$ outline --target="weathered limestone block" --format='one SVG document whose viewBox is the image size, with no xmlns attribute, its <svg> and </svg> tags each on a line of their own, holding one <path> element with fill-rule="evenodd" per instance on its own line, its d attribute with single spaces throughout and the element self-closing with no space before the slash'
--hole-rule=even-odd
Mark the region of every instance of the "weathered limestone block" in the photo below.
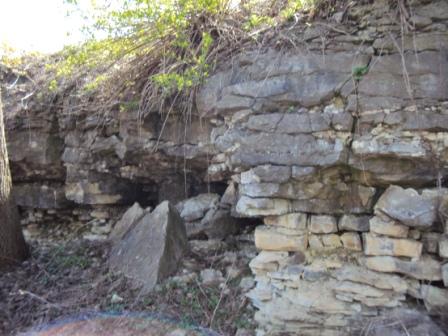
<svg viewBox="0 0 448 336">
<path fill-rule="evenodd" d="M 288 287 L 295 288 L 300 283 L 301 279 L 308 281 L 321 281 L 328 278 L 329 274 L 327 270 L 323 265 L 319 265 L 313 264 L 308 265 L 293 263 L 291 259 L 290 265 L 286 266 L 282 269 L 276 272 L 269 273 L 270 278 L 274 280 L 279 280 L 284 281 L 284 284 Z"/>
<path fill-rule="evenodd" d="M 219 199 L 219 195 L 209 193 L 211 194 L 201 194 L 195 197 L 186 200 L 181 202 L 176 206 L 179 211 L 182 218 L 186 221 L 193 221 L 198 220 L 203 218 L 207 212 L 212 208 L 217 206 Z"/>
<path fill-rule="evenodd" d="M 364 261 L 365 266 L 370 269 L 375 271 L 389 273 L 400 273 L 414 278 L 420 280 L 424 280 L 437 281 L 442 280 L 441 266 L 438 261 L 428 255 L 424 255 L 418 260 L 408 261 L 389 256 L 385 256 L 367 257 Z"/>
<path fill-rule="evenodd" d="M 405 300 L 405 296 L 400 294 L 395 293 L 391 291 L 386 290 L 378 289 L 369 285 L 348 281 L 343 281 L 336 285 L 334 289 L 336 293 L 341 294 L 344 299 L 345 300 L 349 299 L 360 302 L 368 307 L 396 307 L 400 305 L 400 301 Z"/>
<path fill-rule="evenodd" d="M 199 227 L 197 227 L 194 233 L 190 233 L 197 235 L 204 234 L 210 239 L 223 239 L 233 234 L 237 234 L 241 227 L 241 224 L 237 218 L 232 217 L 230 211 L 225 209 L 219 209 L 211 208 L 207 213 L 201 221 Z M 187 224 L 187 235 L 189 235 L 188 228 Z"/>
<path fill-rule="evenodd" d="M 440 233 L 432 232 L 423 232 L 421 240 L 423 244 L 423 249 L 425 252 L 432 253 L 438 253 L 439 241 L 441 239 L 441 235 Z"/>
<path fill-rule="evenodd" d="M 53 180 L 62 181 L 64 177 L 64 168 L 62 164 L 61 157 L 63 149 L 63 141 L 58 133 L 50 133 L 46 128 L 51 126 L 51 122 L 45 121 L 45 125 L 35 129 L 30 129 L 16 130 L 8 132 L 7 141 L 9 158 L 11 165 L 12 174 L 15 181 L 29 181 L 32 179 Z M 46 117 L 40 116 L 44 119 Z"/>
<path fill-rule="evenodd" d="M 286 113 L 275 113 L 250 116 L 248 122 L 243 126 L 251 130 L 266 132 L 294 134 L 320 132 L 330 130 L 334 127 L 339 131 L 351 131 L 353 119 L 351 114 L 334 108 L 329 107 L 324 113 L 320 112 L 311 112 L 306 110 L 302 111 Z"/>
<path fill-rule="evenodd" d="M 289 200 L 270 198 L 252 198 L 245 196 L 240 197 L 236 206 L 236 212 L 242 216 L 253 217 L 261 216 L 280 215 L 286 214 L 291 211 L 291 203 Z"/>
<path fill-rule="evenodd" d="M 338 300 L 333 294 L 334 288 L 340 283 L 333 279 L 329 279 L 323 282 L 317 281 L 312 282 L 304 280 L 300 280 L 296 288 L 286 289 L 282 294 L 283 298 L 287 298 L 291 303 L 297 307 L 295 310 L 298 311 L 305 309 L 312 313 L 339 314 L 337 313 L 346 314 L 353 314 L 360 311 L 362 309 L 360 305 L 356 303 L 349 303 Z"/>
<path fill-rule="evenodd" d="M 303 213 L 292 213 L 288 214 L 279 216 L 270 216 L 264 217 L 264 224 L 268 225 L 279 226 L 295 230 L 301 230 L 305 231 L 307 227 L 307 214 Z"/>
<path fill-rule="evenodd" d="M 288 252 L 282 251 L 281 252 L 275 251 L 262 251 L 253 259 L 252 259 L 249 265 L 254 274 L 259 275 L 263 274 L 267 272 L 273 272 L 278 270 L 282 266 L 286 265 L 289 257 Z"/>
<path fill-rule="evenodd" d="M 380 236 L 376 236 L 369 233 L 363 234 L 364 244 L 364 252 L 366 255 L 389 256 L 403 256 L 417 258 L 421 256 L 423 246 L 421 242 L 409 239 L 396 239 Z"/>
<path fill-rule="evenodd" d="M 336 218 L 332 216 L 316 215 L 312 215 L 311 217 L 310 215 L 309 230 L 312 233 L 333 233 L 338 231 L 337 224 L 337 220 Z"/>
<path fill-rule="evenodd" d="M 333 273 L 337 280 L 341 281 L 348 280 L 352 282 L 365 284 L 381 289 L 387 290 L 391 290 L 398 293 L 406 293 L 409 287 L 407 282 L 401 276 L 387 274 L 376 272 L 366 269 L 363 267 L 348 264 L 337 270 Z"/>
<path fill-rule="evenodd" d="M 353 251 L 362 251 L 362 244 L 361 239 L 358 233 L 354 232 L 344 232 L 340 237 L 340 239 L 344 248 Z"/>
<path fill-rule="evenodd" d="M 380 137 L 364 136 L 357 137 L 353 142 L 352 147 L 353 153 L 357 156 L 369 158 L 375 156 L 379 157 L 384 156 L 394 156 L 398 158 L 423 159 L 428 158 L 429 154 L 428 154 L 423 142 L 418 139 L 402 137 L 398 139 L 392 135 L 386 138 L 387 132 Z"/>
<path fill-rule="evenodd" d="M 437 314 L 442 315 L 446 314 L 446 310 L 448 309 L 448 290 L 429 285 L 421 285 L 421 292 L 423 300 L 427 309 L 430 314 Z"/>
<path fill-rule="evenodd" d="M 288 181 L 291 176 L 291 167 L 285 166 L 264 165 L 253 168 L 248 171 L 241 173 L 241 184 L 247 184 L 265 182 L 283 183 Z"/>
<path fill-rule="evenodd" d="M 436 213 L 437 209 L 435 199 L 421 195 L 415 189 L 404 189 L 398 186 L 390 186 L 381 196 L 375 206 L 375 212 L 386 215 L 410 227 L 418 227 L 427 228 L 431 226 L 436 219 Z"/>
<path fill-rule="evenodd" d="M 442 274 L 443 282 L 445 287 L 448 287 L 448 263 L 442 266 Z"/>
<path fill-rule="evenodd" d="M 338 227 L 340 231 L 354 231 L 365 232 L 369 231 L 370 223 L 369 225 L 370 216 L 359 216 L 349 215 L 345 215 L 340 218 L 340 219 L 338 223 Z"/>
<path fill-rule="evenodd" d="M 317 170 L 316 167 L 310 167 L 304 166 L 306 167 L 298 166 L 292 166 L 291 172 L 291 176 L 293 180 L 303 181 L 308 179 L 312 179 Z"/>
<path fill-rule="evenodd" d="M 228 137 L 227 143 L 239 143 L 240 145 L 234 148 L 233 152 L 230 157 L 232 164 L 244 166 L 255 166 L 275 163 L 276 165 L 321 166 L 329 166 L 340 163 L 346 162 L 348 154 L 348 150 L 346 145 L 349 133 L 339 134 L 330 134 L 325 138 L 317 138 L 314 136 L 306 134 L 293 135 L 274 133 L 248 133 L 238 134 L 242 131 L 231 129 L 224 134 L 219 141 L 222 142 Z M 221 149 L 220 143 L 217 142 L 218 149 L 224 150 L 225 147 Z"/>
<path fill-rule="evenodd" d="M 311 249 L 317 251 L 322 251 L 340 248 L 343 246 L 341 241 L 341 237 L 339 235 L 335 234 L 313 234 L 309 235 L 309 244 Z"/>
<path fill-rule="evenodd" d="M 441 237 L 438 243 L 438 249 L 439 255 L 443 258 L 448 258 L 448 237 L 444 236 L 442 237 Z"/>
<path fill-rule="evenodd" d="M 145 215 L 134 226 L 122 239 L 116 242 L 112 248 L 110 258 L 110 264 L 113 270 L 122 272 L 127 276 L 135 280 L 142 285 L 145 292 L 151 291 L 158 282 L 176 271 L 182 257 L 188 248 L 188 242 L 185 227 L 182 219 L 175 208 L 166 201 L 157 206 L 154 211 Z"/>
<path fill-rule="evenodd" d="M 428 157 L 424 158 L 395 157 L 393 161 L 390 156 L 396 156 L 392 153 L 389 154 L 368 156 L 364 155 L 357 157 L 351 156 L 349 160 L 350 166 L 357 169 L 358 180 L 365 181 L 372 185 L 386 187 L 391 184 L 398 184 L 407 181 L 412 184 L 418 186 L 428 183 L 436 179 L 436 175 L 432 174 L 428 174 L 428 169 L 432 169 L 427 163 Z M 370 138 L 366 137 L 365 141 L 367 145 L 371 142 Z"/>
<path fill-rule="evenodd" d="M 308 243 L 308 238 L 306 233 L 302 231 L 297 231 L 288 229 L 270 226 L 258 226 L 255 231 L 255 244 L 257 248 L 262 250 L 279 251 L 302 251 L 306 250 Z"/>
<path fill-rule="evenodd" d="M 279 55 L 272 49 L 263 54 L 257 54 L 252 57 L 245 55 L 245 60 L 233 69 L 233 73 L 220 72 L 210 78 L 198 94 L 198 108 L 202 116 L 220 113 L 227 113 L 251 107 L 254 99 L 263 99 L 278 103 L 299 104 L 303 106 L 311 106 L 332 98 L 336 90 L 343 86 L 350 77 L 353 66 L 365 66 L 369 60 L 370 56 L 345 53 L 331 54 L 323 56 L 316 54 L 286 54 L 281 56 L 281 62 L 274 61 Z"/>
<path fill-rule="evenodd" d="M 336 234 L 323 234 L 325 235 L 321 235 L 322 242 L 325 247 L 332 248 L 338 248 L 342 247 L 342 244 L 340 236 Z"/>
<path fill-rule="evenodd" d="M 398 129 L 402 131 L 423 131 L 434 132 L 435 130 L 440 131 L 444 131 L 448 130 L 448 116 L 444 114 L 442 109 L 437 109 L 414 107 L 403 108 L 390 110 L 391 109 L 378 110 L 379 106 L 377 106 L 377 109 L 373 111 L 368 111 L 362 114 L 361 113 L 360 121 L 363 132 L 367 132 L 368 130 L 375 131 L 379 130 L 384 131 L 379 124 L 387 125 L 391 128 Z M 409 133 L 402 133 L 402 137 L 407 138 Z"/>
<path fill-rule="evenodd" d="M 375 193 L 375 189 L 361 186 L 354 184 L 347 184 L 343 182 L 334 182 L 329 184 L 322 181 L 305 181 L 301 182 L 293 182 L 285 184 L 267 183 L 248 184 L 240 185 L 240 193 L 243 197 L 248 196 L 252 198 L 269 198 L 274 199 L 279 198 L 291 201 L 291 211 L 315 213 L 315 214 L 326 213 L 331 214 L 347 212 L 360 213 L 371 211 L 373 198 Z"/>
<path fill-rule="evenodd" d="M 14 186 L 13 192 L 17 205 L 25 207 L 45 209 L 58 209 L 67 207 L 69 203 L 65 196 L 65 192 L 63 186 L 59 185 L 51 185 L 35 183 L 31 184 L 19 184 Z"/>
<path fill-rule="evenodd" d="M 370 222 L 370 232 L 381 235 L 384 235 L 399 238 L 407 238 L 409 231 L 409 227 L 387 218 L 376 216 L 372 218 L 371 217 Z"/>
<path fill-rule="evenodd" d="M 121 182 L 111 176 L 108 179 L 100 182 L 98 181 L 93 182 L 86 180 L 74 183 L 67 183 L 65 187 L 65 194 L 67 199 L 79 204 L 120 204 L 134 201 L 138 193 L 136 186 Z"/>
<path fill-rule="evenodd" d="M 311 250 L 320 251 L 324 250 L 324 246 L 321 238 L 320 235 L 312 234 L 311 233 L 308 237 L 309 241 L 309 247 Z"/>
</svg>

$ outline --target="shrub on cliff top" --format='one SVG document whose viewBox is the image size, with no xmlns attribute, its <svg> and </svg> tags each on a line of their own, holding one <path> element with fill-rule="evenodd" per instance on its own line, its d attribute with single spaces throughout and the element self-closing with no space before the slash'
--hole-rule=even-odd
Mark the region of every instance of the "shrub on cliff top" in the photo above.
<svg viewBox="0 0 448 336">
<path fill-rule="evenodd" d="M 297 13 L 313 16 L 318 9 L 330 11 L 338 0 L 325 1 L 311 0 L 128 0 L 113 2 L 114 6 L 106 7 L 107 1 L 95 1 L 101 4 L 89 11 L 82 13 L 83 17 L 87 17 L 85 31 L 90 38 L 81 46 L 67 47 L 58 54 L 46 59 L 47 85 L 50 92 L 66 91 L 68 87 L 85 94 L 96 93 L 98 106 L 106 110 L 118 102 L 140 97 L 139 112 L 146 113 L 153 111 L 171 111 L 174 105 L 178 111 L 191 111 L 197 88 L 222 60 L 229 60 L 233 54 L 242 49 L 263 45 L 267 41 L 264 36 L 288 22 L 297 22 Z M 65 0 L 66 4 L 72 9 L 72 13 L 79 12 L 78 0 Z"/>
<path fill-rule="evenodd" d="M 63 53 L 62 61 L 53 66 L 57 78 L 71 76 L 81 68 L 96 73 L 84 85 L 84 90 L 95 90 L 100 87 L 110 97 L 121 99 L 130 93 L 134 96 L 140 94 L 140 111 L 146 113 L 153 110 L 164 111 L 170 110 L 173 105 L 184 111 L 191 109 L 197 88 L 214 69 L 220 60 L 228 60 L 233 53 L 248 46 L 262 43 L 264 33 L 277 27 L 288 21 L 297 20 L 296 13 L 313 13 L 318 8 L 331 8 L 337 1 L 296 0 L 128 0 L 110 9 L 98 6 L 95 10 L 87 13 L 94 24 L 85 27 L 92 38 L 79 48 L 67 48 Z M 77 0 L 66 0 L 66 2 L 78 9 Z"/>
</svg>

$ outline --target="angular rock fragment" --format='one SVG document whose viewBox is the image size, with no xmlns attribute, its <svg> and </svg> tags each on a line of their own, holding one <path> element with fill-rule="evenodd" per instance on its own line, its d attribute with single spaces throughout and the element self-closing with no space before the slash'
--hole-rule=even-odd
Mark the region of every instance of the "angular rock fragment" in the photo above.
<svg viewBox="0 0 448 336">
<path fill-rule="evenodd" d="M 132 206 L 125 212 L 121 218 L 115 225 L 112 231 L 108 237 L 112 240 L 118 240 L 122 239 L 127 232 L 141 219 L 146 212 L 137 202 Z"/>
<path fill-rule="evenodd" d="M 182 219 L 175 208 L 166 201 L 156 207 L 154 211 L 146 214 L 124 235 L 122 239 L 116 242 L 112 248 L 109 261 L 112 269 L 123 273 L 127 276 L 143 286 L 143 292 L 150 292 L 158 282 L 175 272 L 182 257 L 188 248 L 188 244 L 185 227 Z"/>
</svg>

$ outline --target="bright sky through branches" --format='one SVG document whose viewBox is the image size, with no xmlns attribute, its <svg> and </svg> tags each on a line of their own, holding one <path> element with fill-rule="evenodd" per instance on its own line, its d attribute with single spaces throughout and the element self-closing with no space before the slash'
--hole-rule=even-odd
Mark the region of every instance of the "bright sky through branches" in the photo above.
<svg viewBox="0 0 448 336">
<path fill-rule="evenodd" d="M 76 43 L 82 39 L 82 35 L 80 29 L 83 23 L 79 16 L 66 16 L 67 7 L 64 5 L 63 0 L 0 0 L 0 47 L 6 43 L 7 45 L 20 50 L 46 52 L 52 52 L 60 50 L 64 45 Z"/>
</svg>

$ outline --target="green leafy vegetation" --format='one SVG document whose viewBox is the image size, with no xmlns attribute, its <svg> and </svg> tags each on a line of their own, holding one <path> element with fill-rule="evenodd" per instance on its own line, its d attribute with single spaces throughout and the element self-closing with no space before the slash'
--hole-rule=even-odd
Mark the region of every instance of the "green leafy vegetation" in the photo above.
<svg viewBox="0 0 448 336">
<path fill-rule="evenodd" d="M 367 74 L 369 70 L 368 66 L 359 66 L 354 68 L 353 67 L 352 74 L 353 78 L 357 81 L 360 81 L 363 77 L 363 76 Z"/>
<path fill-rule="evenodd" d="M 73 252 L 69 254 L 64 251 L 64 247 L 61 245 L 54 248 L 52 252 L 53 256 L 49 263 L 48 270 L 51 273 L 62 272 L 68 269 L 75 268 L 84 269 L 90 266 L 90 259 L 85 256 L 82 250 Z"/>
<path fill-rule="evenodd" d="M 47 85 L 52 93 L 69 86 L 70 79 L 84 93 L 100 92 L 111 101 L 124 101 L 132 94 L 133 99 L 140 94 L 139 110 L 145 113 L 155 110 L 162 111 L 174 106 L 178 109 L 186 111 L 191 109 L 197 88 L 214 70 L 219 61 L 228 59 L 234 53 L 248 43 L 256 44 L 261 31 L 279 26 L 292 19 L 298 11 L 308 11 L 317 6 L 316 0 L 303 0 L 245 1 L 236 6 L 232 0 L 128 0 L 107 8 L 99 1 L 87 12 L 80 13 L 86 18 L 85 34 L 90 37 L 83 45 L 76 47 L 67 47 L 57 56 L 57 60 L 48 64 L 46 69 L 54 75 Z M 77 0 L 65 0 L 71 14 L 78 16 L 81 10 Z M 110 106 L 102 102 L 102 106 L 106 107 Z"/>
</svg>

